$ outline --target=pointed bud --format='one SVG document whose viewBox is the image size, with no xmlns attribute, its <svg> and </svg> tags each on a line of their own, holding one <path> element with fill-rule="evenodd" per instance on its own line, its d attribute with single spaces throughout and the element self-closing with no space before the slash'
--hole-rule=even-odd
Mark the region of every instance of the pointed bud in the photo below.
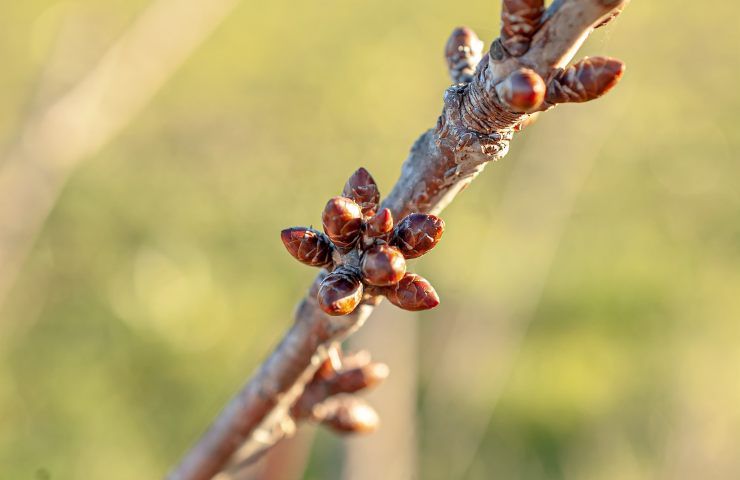
<svg viewBox="0 0 740 480">
<path fill-rule="evenodd" d="M 362 276 L 364 281 L 370 285 L 381 286 L 388 286 L 399 282 L 403 277 L 406 272 L 406 263 L 404 257 L 400 251 L 396 248 L 384 244 L 373 247 L 364 254 L 361 263 Z"/>
<path fill-rule="evenodd" d="M 523 68 L 513 72 L 505 79 L 495 87 L 500 100 L 509 109 L 513 112 L 521 112 L 528 113 L 536 110 L 542 103 L 545 97 L 546 87 L 542 78 L 533 70 Z"/>
<path fill-rule="evenodd" d="M 375 181 L 366 169 L 360 168 L 355 171 L 345 184 L 342 195 L 350 199 L 359 204 L 364 215 L 372 215 L 377 207 L 380 197 L 379 190 Z"/>
<path fill-rule="evenodd" d="M 539 27 L 544 13 L 544 0 L 504 0 L 502 7 L 502 18 L 501 43 L 510 55 L 517 57 L 522 55 L 528 51 L 532 38 Z"/>
<path fill-rule="evenodd" d="M 442 219 L 433 215 L 416 213 L 406 216 L 396 227 L 394 237 L 391 243 L 399 249 L 406 259 L 410 259 L 420 257 L 433 248 L 440 240 L 444 230 L 445 224 Z"/>
<path fill-rule="evenodd" d="M 401 281 L 397 284 L 386 288 L 383 292 L 389 301 L 400 308 L 411 311 L 417 311 L 430 309 L 436 307 L 440 302 L 435 290 L 427 280 L 420 276 L 415 274 L 407 273 Z"/>
<path fill-rule="evenodd" d="M 335 316 L 346 315 L 352 312 L 361 301 L 363 293 L 363 285 L 357 276 L 345 270 L 340 267 L 336 270 L 328 275 L 321 283 L 317 297 L 319 305 L 323 311 L 330 315 Z"/>
<path fill-rule="evenodd" d="M 286 248 L 290 254 L 300 262 L 310 266 L 321 267 L 325 267 L 331 265 L 332 261 L 332 251 L 333 247 L 327 236 L 322 233 L 312 229 L 301 227 L 288 228 L 281 232 L 281 238 Z"/>
<path fill-rule="evenodd" d="M 453 31 L 446 44 L 445 49 L 445 56 L 451 78 L 455 83 L 468 82 L 472 81 L 473 75 L 478 64 L 481 60 L 484 45 L 474 31 L 467 27 L 458 27 Z"/>
<path fill-rule="evenodd" d="M 325 232 L 340 252 L 345 253 L 352 249 L 359 237 L 362 220 L 362 212 L 360 206 L 349 198 L 341 197 L 333 197 L 326 205 L 322 216 L 323 226 Z"/>
<path fill-rule="evenodd" d="M 378 238 L 376 237 L 381 237 L 391 232 L 393 228 L 393 217 L 391 211 L 385 207 L 366 221 L 366 232 L 368 236 Z"/>
<path fill-rule="evenodd" d="M 548 85 L 546 99 L 549 104 L 568 103 L 578 103 L 590 101 L 603 95 L 616 85 L 624 73 L 624 63 L 616 59 L 605 57 L 586 58 L 563 70 L 554 76 Z"/>
<path fill-rule="evenodd" d="M 362 400 L 354 397 L 333 398 L 318 407 L 322 414 L 322 424 L 327 426 L 338 433 L 370 433 L 376 431 L 379 425 L 379 418 L 375 410 Z"/>
<path fill-rule="evenodd" d="M 371 363 L 364 366 L 343 371 L 337 372 L 335 376 L 327 381 L 328 387 L 329 395 L 334 395 L 344 393 L 352 393 L 376 386 L 388 377 L 389 373 L 388 365 L 381 363 Z"/>
</svg>

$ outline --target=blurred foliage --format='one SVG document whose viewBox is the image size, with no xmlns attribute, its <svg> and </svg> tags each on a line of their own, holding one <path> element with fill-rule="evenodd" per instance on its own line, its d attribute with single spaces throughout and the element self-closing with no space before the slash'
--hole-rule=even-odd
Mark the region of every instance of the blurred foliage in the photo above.
<svg viewBox="0 0 740 480">
<path fill-rule="evenodd" d="M 277 233 L 285 226 L 319 222 L 320 208 L 358 165 L 367 166 L 387 192 L 414 138 L 434 124 L 448 80 L 440 54 L 448 33 L 457 23 L 472 26 L 488 43 L 497 33 L 498 2 L 470 0 L 464 9 L 445 1 L 375 2 L 260 2 L 248 0 L 204 43 L 126 130 L 73 174 L 0 314 L 0 478 L 158 478 L 183 452 L 279 338 L 314 272 L 297 266 L 284 252 Z M 559 108 L 514 142 L 510 156 L 484 173 L 444 214 L 450 229 L 439 250 L 415 268 L 433 280 L 444 303 L 422 318 L 421 392 L 438 367 L 433 346 L 445 343 L 447 321 L 464 311 L 484 321 L 495 320 L 490 306 L 518 270 L 527 269 L 528 245 L 524 242 L 499 259 L 486 239 L 506 236 L 505 228 L 489 226 L 516 165 L 533 145 L 549 153 L 541 162 L 555 166 L 582 152 L 546 148 L 567 135 L 596 153 L 554 249 L 554 259 L 500 392 L 487 387 L 486 378 L 445 392 L 458 412 L 455 439 L 484 424 L 464 478 L 574 479 L 733 478 L 740 476 L 740 383 L 737 370 L 740 359 L 740 164 L 739 30 L 717 20 L 737 18 L 740 12 L 735 2 L 634 1 L 621 18 L 589 41 L 584 54 L 608 54 L 624 59 L 629 67 L 622 86 L 592 106 Z M 29 111 L 67 91 L 148 3 L 143 0 L 5 1 L 0 22 L 0 142 L 11 145 Z M 454 447 L 436 422 L 447 413 L 420 401 L 421 479 L 442 479 Z M 322 434 L 305 478 L 335 478 L 340 457 Z M 497 362 L 493 344 L 481 337 L 476 362 Z M 43 86 L 38 81 L 49 64 L 60 70 L 56 84 Z M 589 135 L 588 125 L 611 122 L 604 138 Z"/>
</svg>

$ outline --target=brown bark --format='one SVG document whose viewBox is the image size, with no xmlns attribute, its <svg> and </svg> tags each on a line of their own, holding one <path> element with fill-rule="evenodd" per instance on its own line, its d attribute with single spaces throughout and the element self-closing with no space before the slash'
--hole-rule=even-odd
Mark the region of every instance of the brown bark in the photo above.
<svg viewBox="0 0 740 480">
<path fill-rule="evenodd" d="M 516 128 L 528 118 L 528 114 L 512 111 L 500 101 L 496 88 L 513 73 L 523 68 L 534 71 L 547 82 L 566 66 L 593 28 L 624 7 L 628 0 L 558 0 L 548 10 L 534 33 L 526 51 L 518 56 L 512 56 L 497 39 L 468 82 L 450 87 L 445 93 L 443 110 L 436 127 L 423 134 L 416 142 L 403 166 L 399 180 L 380 207 L 389 209 L 393 216 L 399 219 L 416 212 L 437 214 L 482 171 L 487 163 L 501 158 L 507 153 L 510 140 Z M 221 413 L 206 433 L 169 475 L 171 480 L 202 480 L 210 478 L 221 470 L 241 444 L 254 441 L 256 431 L 263 431 L 286 417 L 290 408 L 313 376 L 327 346 L 344 338 L 362 325 L 380 300 L 379 296 L 367 295 L 357 309 L 347 316 L 330 316 L 321 311 L 316 300 L 317 288 L 323 277 L 319 274 L 307 296 L 302 300 L 295 315 L 295 323 L 274 351 L 251 379 Z"/>
</svg>

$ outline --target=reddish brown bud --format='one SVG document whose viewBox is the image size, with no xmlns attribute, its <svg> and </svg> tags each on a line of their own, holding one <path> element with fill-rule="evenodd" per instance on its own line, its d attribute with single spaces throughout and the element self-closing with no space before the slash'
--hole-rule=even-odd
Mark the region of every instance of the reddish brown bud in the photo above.
<svg viewBox="0 0 740 480">
<path fill-rule="evenodd" d="M 351 199 L 343 197 L 333 197 L 326 205 L 322 217 L 324 231 L 339 250 L 344 253 L 352 249 L 359 237 L 362 220 L 362 212 L 360 206 Z"/>
<path fill-rule="evenodd" d="M 331 399 L 319 406 L 318 410 L 321 412 L 322 423 L 338 433 L 370 433 L 376 431 L 379 425 L 379 419 L 375 410 L 362 400 L 354 397 L 343 397 Z"/>
<path fill-rule="evenodd" d="M 403 255 L 398 249 L 387 245 L 379 245 L 372 248 L 364 254 L 361 264 L 362 276 L 364 281 L 370 285 L 381 286 L 388 286 L 399 282 L 406 272 L 406 263 Z"/>
<path fill-rule="evenodd" d="M 446 44 L 445 49 L 445 56 L 448 66 L 449 72 L 453 82 L 458 83 L 471 81 L 477 65 L 481 61 L 484 44 L 478 37 L 473 30 L 467 27 L 458 27 L 453 31 Z"/>
<path fill-rule="evenodd" d="M 328 238 L 322 233 L 312 229 L 301 227 L 288 228 L 281 232 L 281 238 L 286 248 L 290 254 L 300 262 L 310 266 L 323 267 L 331 265 L 332 261 L 332 245 Z"/>
<path fill-rule="evenodd" d="M 420 257 L 433 248 L 440 240 L 445 227 L 444 221 L 440 218 L 433 215 L 415 213 L 407 216 L 396 226 L 395 233 L 392 244 L 398 248 L 406 259 L 410 259 Z"/>
<path fill-rule="evenodd" d="M 365 366 L 337 372 L 335 376 L 328 381 L 328 387 L 329 395 L 334 395 L 342 393 L 352 393 L 369 388 L 372 388 L 387 378 L 389 373 L 388 366 L 382 363 L 371 363 Z"/>
<path fill-rule="evenodd" d="M 352 312 L 357 306 L 362 298 L 363 290 L 363 286 L 359 278 L 354 274 L 340 267 L 336 270 L 328 275 L 322 282 L 319 289 L 317 297 L 319 305 L 323 311 L 330 315 L 335 316 L 346 315 Z"/>
<path fill-rule="evenodd" d="M 366 221 L 366 232 L 369 237 L 381 237 L 391 232 L 393 228 L 393 219 L 391 211 L 385 207 Z"/>
<path fill-rule="evenodd" d="M 563 70 L 556 74 L 548 84 L 546 100 L 549 104 L 568 103 L 579 103 L 589 101 L 602 96 L 617 84 L 624 72 L 624 63 L 616 59 L 605 57 L 586 58 Z"/>
<path fill-rule="evenodd" d="M 375 181 L 366 169 L 360 168 L 355 171 L 345 184 L 342 195 L 350 199 L 359 204 L 364 215 L 372 215 L 377 207 L 380 196 L 379 190 Z"/>
<path fill-rule="evenodd" d="M 534 111 L 541 105 L 545 97 L 546 87 L 542 78 L 533 70 L 523 68 L 513 72 L 509 76 L 496 86 L 496 91 L 502 103 L 514 112 L 524 112 L 526 113 Z"/>
<path fill-rule="evenodd" d="M 504 0 L 502 7 L 502 17 L 501 42 L 504 48 L 513 56 L 520 56 L 527 52 L 532 38 L 539 27 L 545 10 L 543 0 Z"/>
<path fill-rule="evenodd" d="M 401 281 L 397 284 L 386 288 L 383 292 L 390 302 L 403 309 L 413 311 L 427 310 L 436 307 L 440 302 L 435 290 L 427 280 L 420 276 L 415 274 L 407 273 Z"/>
</svg>

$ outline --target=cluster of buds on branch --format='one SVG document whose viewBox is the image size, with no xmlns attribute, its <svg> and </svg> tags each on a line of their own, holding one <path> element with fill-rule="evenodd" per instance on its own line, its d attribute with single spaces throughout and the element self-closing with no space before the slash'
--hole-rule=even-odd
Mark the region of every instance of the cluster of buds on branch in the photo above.
<svg viewBox="0 0 740 480">
<path fill-rule="evenodd" d="M 339 347 L 332 347 L 329 357 L 320 366 L 302 394 L 290 409 L 290 415 L 295 421 L 308 420 L 321 424 L 338 433 L 370 433 L 376 430 L 379 424 L 379 417 L 373 408 L 354 394 L 374 387 L 387 378 L 389 371 L 387 365 L 371 361 L 370 355 L 365 351 L 343 356 Z"/>
<path fill-rule="evenodd" d="M 296 311 L 296 320 L 272 354 L 170 475 L 171 480 L 207 480 L 222 469 L 242 443 L 246 451 L 264 452 L 286 435 L 279 435 L 286 418 L 314 420 L 342 432 L 372 430 L 377 422 L 375 412 L 353 393 L 380 380 L 387 371 L 368 362 L 358 365 L 323 363 L 317 374 L 314 369 L 325 359 L 326 347 L 341 340 L 364 323 L 381 294 L 401 308 L 417 311 L 432 308 L 440 302 L 434 290 L 424 278 L 406 271 L 406 260 L 420 256 L 437 245 L 445 224 L 431 213 L 438 213 L 481 172 L 486 164 L 506 156 L 513 134 L 531 122 L 536 115 L 559 104 L 588 102 L 607 93 L 620 79 L 625 68 L 621 61 L 607 57 L 585 58 L 570 64 L 575 53 L 594 29 L 609 23 L 630 0 L 553 0 L 546 9 L 544 0 L 502 0 L 502 26 L 500 35 L 483 54 L 484 45 L 473 31 L 464 27 L 455 30 L 445 46 L 446 63 L 454 84 L 445 91 L 443 108 L 436 125 L 415 142 L 401 170 L 401 175 L 380 209 L 377 185 L 365 169 L 357 170 L 348 181 L 341 196 L 329 200 L 323 214 L 323 232 L 306 227 L 283 230 L 282 239 L 289 252 L 302 263 L 324 269 Z M 263 432 L 278 432 L 265 443 Z M 403 219 L 395 226 L 391 211 Z M 251 455 L 242 463 L 247 464 L 259 456 Z"/>
<path fill-rule="evenodd" d="M 619 60 L 608 57 L 587 57 L 566 68 L 557 68 L 547 72 L 544 77 L 533 68 L 522 66 L 528 63 L 526 56 L 538 32 L 549 20 L 543 0 L 503 0 L 501 35 L 491 46 L 489 54 L 494 65 L 514 61 L 520 65 L 494 86 L 499 101 L 509 112 L 532 113 L 547 110 L 560 103 L 582 103 L 601 97 L 614 87 L 623 76 L 624 64 Z M 489 62 L 481 62 L 482 43 L 474 32 L 465 26 L 453 31 L 444 50 L 452 79 L 457 83 L 471 83 L 474 79 L 473 70 L 479 75 L 483 74 Z M 621 12 L 621 8 L 611 13 L 596 28 L 606 25 Z"/>
<path fill-rule="evenodd" d="M 439 304 L 439 298 L 430 283 L 421 276 L 407 272 L 406 260 L 422 256 L 438 243 L 444 230 L 444 222 L 434 215 L 415 213 L 408 215 L 395 225 L 391 211 L 387 208 L 378 209 L 380 195 L 376 182 L 364 168 L 359 168 L 347 181 L 341 196 L 332 198 L 326 205 L 322 215 L 323 233 L 308 227 L 296 227 L 282 230 L 281 238 L 288 252 L 300 262 L 310 266 L 325 268 L 329 272 L 321 282 L 317 295 L 318 305 L 330 316 L 346 315 L 354 311 L 363 299 L 383 295 L 393 304 L 405 310 L 417 311 L 431 309 Z"/>
</svg>

